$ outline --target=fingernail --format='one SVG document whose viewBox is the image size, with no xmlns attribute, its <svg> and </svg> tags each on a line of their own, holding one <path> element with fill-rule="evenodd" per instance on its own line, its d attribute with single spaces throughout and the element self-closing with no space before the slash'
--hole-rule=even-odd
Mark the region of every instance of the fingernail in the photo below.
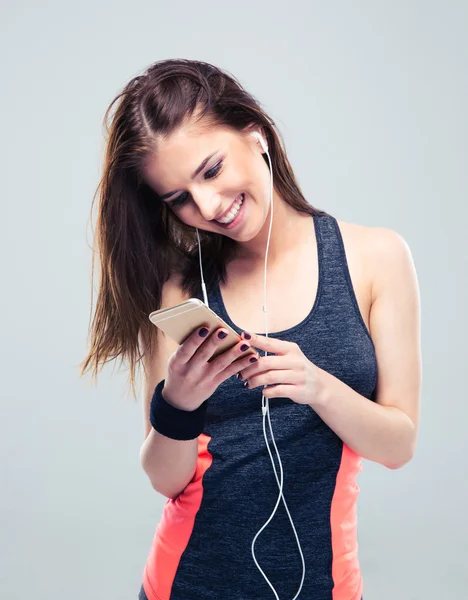
<svg viewBox="0 0 468 600">
<path fill-rule="evenodd" d="M 250 346 L 247 344 L 243 344 L 240 348 L 241 351 L 246 351 Z"/>
<path fill-rule="evenodd" d="M 247 380 L 243 383 L 243 386 L 244 388 L 248 388 L 249 384 L 249 381 Z"/>
<path fill-rule="evenodd" d="M 228 334 L 227 332 L 222 331 L 218 333 L 218 338 L 220 339 L 224 339 Z"/>
<path fill-rule="evenodd" d="M 248 332 L 243 332 L 243 334 L 245 338 L 245 339 L 250 340 L 252 338 L 251 334 L 247 333 Z"/>
<path fill-rule="evenodd" d="M 205 337 L 208 333 L 208 329 L 205 327 L 204 327 L 199 330 L 199 334 L 201 337 Z"/>
<path fill-rule="evenodd" d="M 258 359 L 255 357 L 251 357 L 249 361 L 251 363 L 257 362 Z"/>
</svg>

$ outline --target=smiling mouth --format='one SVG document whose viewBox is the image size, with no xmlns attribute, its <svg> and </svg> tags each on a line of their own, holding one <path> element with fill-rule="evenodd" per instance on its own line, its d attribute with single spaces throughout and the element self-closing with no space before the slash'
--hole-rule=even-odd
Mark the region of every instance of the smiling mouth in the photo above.
<svg viewBox="0 0 468 600">
<path fill-rule="evenodd" d="M 222 219 L 226 219 L 232 210 L 234 210 L 233 208 L 236 204 L 240 203 L 240 205 L 237 210 L 236 212 L 238 213 L 245 199 L 245 194 L 241 192 L 236 198 L 227 211 L 226 211 L 218 218 L 214 220 L 223 225 L 228 224 L 230 224 L 228 223 L 234 219 L 231 219 L 226 223 L 220 220 Z"/>
</svg>

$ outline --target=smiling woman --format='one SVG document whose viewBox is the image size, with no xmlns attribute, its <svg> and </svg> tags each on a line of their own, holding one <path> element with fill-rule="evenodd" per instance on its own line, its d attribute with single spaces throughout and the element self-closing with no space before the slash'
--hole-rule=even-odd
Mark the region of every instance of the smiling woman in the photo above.
<svg viewBox="0 0 468 600">
<path fill-rule="evenodd" d="M 231 219 L 241 207 L 247 191 L 251 198 L 262 198 L 262 179 L 258 174 L 269 173 L 261 154 L 252 151 L 252 141 L 248 139 L 246 134 L 252 131 L 248 127 L 240 134 L 231 128 L 224 126 L 213 127 L 209 130 L 202 124 L 196 122 L 180 129 L 171 136 L 159 141 L 158 147 L 145 161 L 142 171 L 142 176 L 147 185 L 153 189 L 159 200 L 164 202 L 183 222 L 205 229 L 215 226 L 214 231 L 234 229 L 235 225 L 240 224 L 240 217 L 231 223 Z M 193 157 L 204 156 L 204 150 L 214 146 L 218 149 L 214 152 L 210 152 L 193 173 L 186 167 L 195 161 Z"/>
<path fill-rule="evenodd" d="M 410 459 L 417 431 L 419 378 L 417 287 L 409 251 L 399 236 L 386 230 L 344 223 L 305 201 L 273 121 L 232 75 L 204 62 L 173 59 L 158 62 L 129 82 L 107 109 L 105 119 L 117 104 L 110 128 L 101 183 L 96 232 L 100 270 L 99 291 L 90 333 L 91 347 L 80 372 L 93 368 L 94 376 L 107 361 L 119 356 L 130 363 L 130 382 L 134 392 L 136 365 L 142 366 L 144 440 L 140 450 L 141 464 L 153 489 L 168 498 L 142 571 L 141 600 L 189 600 L 193 598 L 271 598 L 271 584 L 282 599 L 295 596 L 299 570 L 298 537 L 304 564 L 301 598 L 361 600 L 363 587 L 357 544 L 357 481 L 362 456 L 396 469 Z M 180 346 L 159 332 L 148 319 L 149 314 L 161 308 L 172 308 L 191 298 L 204 299 L 199 273 L 202 260 L 210 308 L 243 339 L 210 362 L 223 332 L 196 328 Z M 279 491 L 261 430 L 262 396 L 272 398 L 271 423 L 286 477 L 283 490 L 290 512 L 277 511 L 274 527 L 266 527 L 257 541 L 257 533 L 270 514 Z M 266 309 L 261 303 L 268 243 L 269 338 L 262 333 Z M 241 362 L 249 346 L 269 352 L 253 363 Z M 268 575 L 268 583 L 251 556 L 254 537 L 257 543 L 255 558 Z M 199 230 L 203 259 L 196 243 Z M 298 532 L 296 538 L 291 527 L 291 515 Z M 234 375 L 238 372 L 245 381 L 245 388 Z M 193 424 L 181 435 L 181 424 Z"/>
<path fill-rule="evenodd" d="M 254 237 L 266 220 L 268 209 L 264 198 L 269 175 L 269 166 L 265 156 L 254 148 L 246 134 L 256 128 L 268 141 L 275 179 L 275 196 L 281 196 L 289 209 L 289 217 L 299 214 L 326 214 L 308 203 L 300 190 L 273 121 L 233 76 L 212 65 L 199 61 L 169 59 L 155 63 L 142 74 L 132 79 L 110 104 L 105 115 L 105 126 L 109 133 L 101 182 L 96 194 L 100 195 L 95 243 L 99 250 L 101 278 L 95 313 L 90 332 L 90 351 L 81 364 L 82 375 L 91 368 L 94 377 L 110 357 L 120 356 L 129 363 L 129 382 L 134 394 L 137 363 L 141 360 L 139 336 L 152 346 L 155 342 L 154 327 L 145 316 L 161 307 L 163 286 L 173 274 L 180 273 L 184 290 L 194 297 L 199 288 L 196 227 L 206 252 L 204 269 L 209 282 L 226 281 L 226 267 L 242 250 L 237 241 Z M 218 222 L 242 192 L 251 204 L 257 207 L 257 220 L 249 223 L 250 230 L 237 233 Z M 124 322 L 118 317 L 122 314 L 127 315 Z"/>
</svg>

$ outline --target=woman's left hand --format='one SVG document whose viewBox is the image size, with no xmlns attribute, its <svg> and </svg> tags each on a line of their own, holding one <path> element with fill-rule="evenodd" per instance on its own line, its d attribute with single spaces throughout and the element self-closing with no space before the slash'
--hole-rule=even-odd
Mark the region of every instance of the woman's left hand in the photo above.
<svg viewBox="0 0 468 600">
<path fill-rule="evenodd" d="M 320 390 L 320 375 L 321 369 L 311 362 L 303 353 L 297 343 L 285 341 L 254 334 L 247 334 L 243 331 L 242 337 L 249 342 L 251 346 L 269 353 L 274 353 L 276 356 L 260 356 L 257 362 L 239 372 L 242 381 L 247 381 L 246 386 L 250 389 L 265 385 L 276 384 L 262 390 L 263 395 L 268 398 L 279 397 L 286 397 L 299 404 L 308 404 L 312 405 L 317 398 Z"/>
</svg>

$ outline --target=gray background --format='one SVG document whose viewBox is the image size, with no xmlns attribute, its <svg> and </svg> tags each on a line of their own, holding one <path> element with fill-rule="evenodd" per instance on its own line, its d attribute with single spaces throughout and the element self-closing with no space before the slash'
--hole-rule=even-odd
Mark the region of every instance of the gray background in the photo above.
<svg viewBox="0 0 468 600">
<path fill-rule="evenodd" d="M 77 364 L 84 357 L 90 308 L 92 227 L 89 218 L 91 200 L 100 172 L 103 143 L 101 124 L 105 108 L 124 84 L 154 61 L 172 56 L 209 60 L 236 75 L 272 115 L 284 135 L 289 157 L 309 202 L 343 220 L 397 230 L 410 245 L 418 273 L 422 300 L 423 384 L 421 429 L 416 457 L 401 470 L 393 471 L 367 460 L 359 477 L 359 541 L 365 600 L 465 599 L 468 582 L 467 507 L 466 365 L 467 249 L 467 3 L 451 1 L 385 1 L 352 2 L 224 3 L 99 2 L 75 4 L 60 2 L 19 2 L 2 6 L 0 46 L 2 58 L 2 236 L 1 455 L 1 552 L 0 597 L 10 599 L 127 600 L 136 598 L 150 545 L 165 499 L 154 492 L 139 464 L 139 449 L 144 437 L 141 404 L 125 394 L 127 370 L 107 365 L 96 387 L 78 376 Z"/>
</svg>

